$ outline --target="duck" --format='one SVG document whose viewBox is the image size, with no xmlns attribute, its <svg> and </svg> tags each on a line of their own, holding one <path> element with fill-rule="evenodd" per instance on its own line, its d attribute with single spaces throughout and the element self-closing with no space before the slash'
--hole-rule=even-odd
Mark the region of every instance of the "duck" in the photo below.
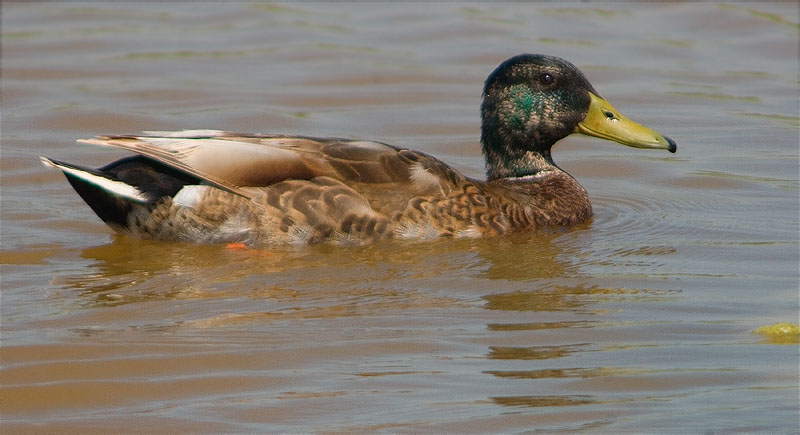
<svg viewBox="0 0 800 435">
<path fill-rule="evenodd" d="M 590 220 L 593 210 L 586 191 L 573 177 L 556 165 L 550 151 L 555 143 L 574 133 L 597 137 L 631 147 L 676 152 L 675 141 L 622 115 L 594 89 L 582 72 L 570 62 L 554 56 L 523 53 L 501 62 L 485 81 L 482 95 L 480 140 L 486 168 L 486 180 L 469 178 L 439 159 L 419 151 L 375 141 L 273 134 L 248 134 L 217 130 L 147 131 L 137 135 L 103 135 L 77 142 L 126 150 L 133 154 L 96 169 L 42 157 L 43 164 L 61 171 L 78 194 L 103 221 L 115 231 L 139 238 L 198 243 L 241 244 L 246 246 L 319 243 L 364 244 L 390 239 L 420 240 L 493 237 L 516 232 L 530 232 L 549 227 L 569 228 Z"/>
</svg>

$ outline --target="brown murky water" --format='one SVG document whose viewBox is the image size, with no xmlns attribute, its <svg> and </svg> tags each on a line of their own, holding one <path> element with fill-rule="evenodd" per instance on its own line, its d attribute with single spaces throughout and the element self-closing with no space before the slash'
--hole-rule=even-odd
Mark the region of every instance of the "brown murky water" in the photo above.
<svg viewBox="0 0 800 435">
<path fill-rule="evenodd" d="M 0 410 L 3 432 L 300 432 L 323 431 L 408 432 L 513 432 L 537 430 L 794 432 L 798 431 L 798 338 L 758 335 L 755 329 L 781 322 L 798 323 L 798 7 L 796 3 L 428 4 L 2 3 L 2 357 Z M 429 151 L 472 176 L 481 176 L 478 106 L 483 79 L 501 60 L 524 51 L 564 56 L 582 68 L 600 92 L 627 115 L 677 139 L 678 154 L 642 151 L 576 136 L 557 145 L 554 158 L 589 190 L 597 214 L 591 223 L 569 231 L 487 240 L 343 247 L 321 246 L 254 251 L 134 240 L 113 235 L 75 194 L 60 174 L 40 166 L 37 155 L 99 166 L 125 154 L 76 144 L 73 139 L 104 133 L 196 128 L 367 138 Z"/>
</svg>

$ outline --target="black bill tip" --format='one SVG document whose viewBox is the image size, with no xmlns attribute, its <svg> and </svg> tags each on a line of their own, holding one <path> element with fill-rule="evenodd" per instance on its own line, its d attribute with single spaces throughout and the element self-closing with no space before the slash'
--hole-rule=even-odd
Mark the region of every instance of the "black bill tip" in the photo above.
<svg viewBox="0 0 800 435">
<path fill-rule="evenodd" d="M 668 143 L 668 151 L 671 153 L 675 153 L 677 149 L 677 147 L 676 142 L 672 139 L 668 137 L 664 136 Z"/>
</svg>

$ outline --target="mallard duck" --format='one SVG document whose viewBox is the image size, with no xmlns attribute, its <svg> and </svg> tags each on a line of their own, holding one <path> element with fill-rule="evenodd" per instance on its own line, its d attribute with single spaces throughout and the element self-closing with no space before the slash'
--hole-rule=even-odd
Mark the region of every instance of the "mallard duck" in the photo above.
<svg viewBox="0 0 800 435">
<path fill-rule="evenodd" d="M 428 154 L 373 141 L 201 130 L 101 136 L 77 142 L 126 149 L 136 155 L 93 169 L 41 157 L 44 164 L 60 169 L 77 192 L 103 221 L 117 231 L 144 238 L 205 243 L 231 243 L 253 245 L 318 243 L 328 241 L 343 243 L 368 243 L 383 239 L 431 239 L 439 237 L 486 237 L 550 226 L 568 227 L 587 221 L 593 212 L 586 192 L 578 182 L 554 163 L 550 148 L 561 139 L 575 132 L 602 138 L 632 147 L 676 151 L 675 141 L 626 118 L 597 93 L 582 73 L 571 63 L 553 56 L 525 54 L 506 59 L 488 77 L 483 91 L 481 145 L 486 161 L 487 181 L 469 178 Z"/>
</svg>

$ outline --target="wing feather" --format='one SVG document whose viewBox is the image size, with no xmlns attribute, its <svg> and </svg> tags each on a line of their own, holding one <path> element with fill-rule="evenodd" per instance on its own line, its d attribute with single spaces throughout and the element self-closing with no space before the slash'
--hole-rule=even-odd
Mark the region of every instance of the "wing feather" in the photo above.
<svg viewBox="0 0 800 435">
<path fill-rule="evenodd" d="M 454 171 L 443 163 L 427 155 L 377 142 L 351 140 L 336 138 L 314 138 L 302 136 L 262 135 L 235 133 L 216 130 L 186 130 L 177 132 L 149 132 L 140 136 L 102 136 L 78 141 L 84 143 L 119 148 L 139 154 L 196 177 L 224 190 L 249 198 L 252 194 L 246 187 L 263 187 L 288 179 L 308 180 L 318 177 L 330 177 L 351 185 L 374 185 L 369 190 L 390 188 L 404 196 L 413 195 L 423 179 L 426 185 L 440 184 L 436 190 L 444 192 L 462 181 L 463 177 L 453 177 Z"/>
</svg>

